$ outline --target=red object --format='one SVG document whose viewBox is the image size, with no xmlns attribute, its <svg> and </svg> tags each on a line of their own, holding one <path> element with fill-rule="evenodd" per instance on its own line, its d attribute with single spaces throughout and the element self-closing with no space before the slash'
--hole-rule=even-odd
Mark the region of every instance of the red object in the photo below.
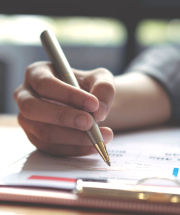
<svg viewBox="0 0 180 215">
<path fill-rule="evenodd" d="M 46 180 L 57 181 L 72 182 L 76 182 L 76 179 L 71 178 L 67 178 L 57 177 L 45 176 L 33 175 L 31 176 L 27 179 L 32 180 Z"/>
</svg>

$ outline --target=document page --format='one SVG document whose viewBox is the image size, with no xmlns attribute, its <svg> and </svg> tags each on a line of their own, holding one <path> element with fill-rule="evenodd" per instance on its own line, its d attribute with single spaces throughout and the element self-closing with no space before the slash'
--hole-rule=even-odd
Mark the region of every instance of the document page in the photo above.
<svg viewBox="0 0 180 215">
<path fill-rule="evenodd" d="M 103 161 L 99 154 L 79 157 L 56 157 L 48 155 L 37 150 L 27 139 L 21 128 L 0 128 L 0 134 L 3 141 L 1 143 L 3 149 L 0 154 L 1 170 L 0 185 L 14 185 L 37 186 L 61 188 L 73 188 L 76 179 L 103 180 L 125 180 L 130 182 L 128 183 L 137 183 L 144 180 L 153 178 L 168 179 L 171 183 L 173 180 L 173 186 L 177 186 L 177 183 L 180 183 L 180 175 L 179 171 L 180 165 L 180 128 L 176 127 L 163 127 L 159 128 L 138 131 L 124 132 L 117 134 L 112 142 L 107 145 L 107 150 L 109 154 L 111 163 L 110 167 Z"/>
</svg>

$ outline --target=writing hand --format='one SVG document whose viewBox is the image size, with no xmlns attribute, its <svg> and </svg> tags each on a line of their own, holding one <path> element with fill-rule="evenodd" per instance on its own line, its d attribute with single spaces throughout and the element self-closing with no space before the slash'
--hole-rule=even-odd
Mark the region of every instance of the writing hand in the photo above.
<svg viewBox="0 0 180 215">
<path fill-rule="evenodd" d="M 101 68 L 90 71 L 85 71 L 73 70 L 82 89 L 79 89 L 65 83 L 57 78 L 54 74 L 52 65 L 48 62 L 38 62 L 29 66 L 27 69 L 24 83 L 16 89 L 14 96 L 19 108 L 19 112 L 18 119 L 19 123 L 26 133 L 31 142 L 40 150 L 56 155 L 69 155 L 76 156 L 96 153 L 96 151 L 85 131 L 89 130 L 92 125 L 92 117 L 89 112 L 93 113 L 94 118 L 98 122 L 104 120 L 107 116 L 111 107 L 114 96 L 114 80 L 112 74 L 105 69 Z M 112 138 L 113 134 L 110 128 L 102 127 L 100 129 L 104 139 L 104 143 L 108 143 Z"/>
</svg>

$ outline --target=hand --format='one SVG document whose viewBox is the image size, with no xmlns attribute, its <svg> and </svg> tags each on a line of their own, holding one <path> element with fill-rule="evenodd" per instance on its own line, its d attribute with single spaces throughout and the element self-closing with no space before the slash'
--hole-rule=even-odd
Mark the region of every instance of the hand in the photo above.
<svg viewBox="0 0 180 215">
<path fill-rule="evenodd" d="M 89 112 L 93 113 L 94 118 L 98 122 L 102 121 L 106 118 L 111 107 L 114 96 L 114 80 L 112 74 L 108 71 L 102 68 L 84 72 L 77 70 L 73 70 L 81 88 L 81 90 L 65 83 L 57 78 L 54 73 L 51 63 L 45 62 L 38 62 L 29 66 L 26 72 L 24 84 L 23 84 L 17 88 L 14 94 L 15 101 L 17 102 L 19 109 L 18 121 L 26 133 L 30 141 L 39 149 L 45 152 L 56 155 L 68 155 L 77 156 L 95 153 L 96 151 L 88 136 L 85 131 L 89 130 L 92 125 L 92 117 Z M 105 127 L 100 128 L 105 143 L 108 143 L 113 137 L 112 129 Z"/>
</svg>

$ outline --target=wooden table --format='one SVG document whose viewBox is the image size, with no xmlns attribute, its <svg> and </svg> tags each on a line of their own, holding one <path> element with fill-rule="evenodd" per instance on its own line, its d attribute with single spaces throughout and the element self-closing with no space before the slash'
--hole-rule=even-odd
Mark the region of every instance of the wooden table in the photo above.
<svg viewBox="0 0 180 215">
<path fill-rule="evenodd" d="M 37 205 L 19 204 L 15 204 L 6 202 L 2 203 L 1 201 L 0 206 L 0 215 L 37 215 L 35 214 L 42 215 L 60 215 L 58 214 L 65 215 L 85 215 L 83 214 L 90 215 L 112 215 L 116 213 L 112 212 L 108 212 L 98 211 L 87 209 L 88 210 L 78 209 L 76 207 L 76 209 L 61 207 L 55 207 L 51 206 L 46 207 L 41 205 Z M 0 115 L 0 127 L 5 126 L 18 126 L 16 116 L 11 115 Z M 123 214 L 122 212 L 121 215 Z"/>
</svg>

